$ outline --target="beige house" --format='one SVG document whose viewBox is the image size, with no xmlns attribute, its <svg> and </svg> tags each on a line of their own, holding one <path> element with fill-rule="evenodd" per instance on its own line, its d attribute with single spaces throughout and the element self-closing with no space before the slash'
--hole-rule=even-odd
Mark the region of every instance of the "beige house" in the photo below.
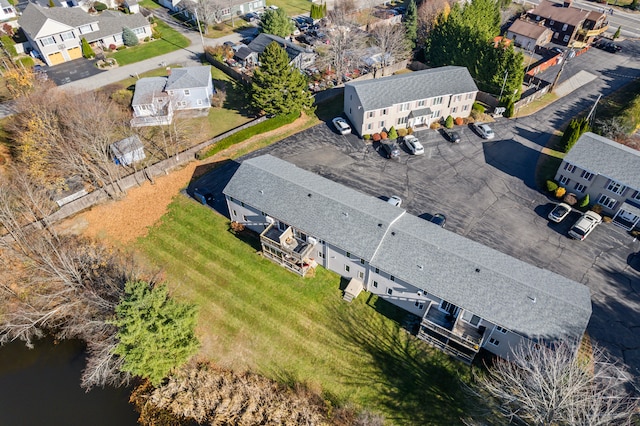
<svg viewBox="0 0 640 426">
<path fill-rule="evenodd" d="M 261 252 L 264 257 L 301 276 L 320 266 L 335 272 L 349 281 L 345 294 L 346 301 L 366 290 L 418 317 L 420 322 L 419 338 L 466 362 L 471 362 L 481 348 L 504 358 L 509 358 L 513 349 L 526 339 L 550 341 L 567 337 L 579 340 L 586 328 L 591 314 L 590 290 L 584 285 L 521 261 L 410 214 L 403 209 L 310 172 L 269 154 L 245 160 L 236 171 L 223 191 L 231 219 L 260 234 Z"/>
<path fill-rule="evenodd" d="M 353 128 L 360 136 L 387 131 L 392 127 L 399 128 L 413 128 L 428 127 L 432 123 L 450 115 L 456 118 L 469 116 L 478 91 L 477 87 L 466 67 L 447 66 L 438 68 L 368 80 L 346 83 L 344 94 L 344 112 L 351 122 Z"/>
<path fill-rule="evenodd" d="M 513 40 L 516 45 L 533 52 L 536 46 L 544 46 L 550 42 L 553 34 L 552 30 L 546 27 L 540 22 L 536 23 L 521 19 L 517 19 L 508 29 L 506 36 L 509 39 Z"/>
<path fill-rule="evenodd" d="M 557 171 L 555 179 L 561 185 L 580 197 L 588 194 L 591 202 L 601 205 L 605 214 L 613 217 L 613 223 L 630 231 L 640 223 L 640 151 L 631 148 L 590 132 L 581 136 L 564 158 Z"/>
</svg>

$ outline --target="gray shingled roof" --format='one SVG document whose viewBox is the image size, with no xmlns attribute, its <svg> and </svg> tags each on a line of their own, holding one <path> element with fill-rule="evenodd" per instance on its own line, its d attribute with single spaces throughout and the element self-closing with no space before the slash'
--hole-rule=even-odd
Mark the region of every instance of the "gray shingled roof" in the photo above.
<svg viewBox="0 0 640 426">
<path fill-rule="evenodd" d="M 350 82 L 345 85 L 353 87 L 365 111 L 384 108 L 394 104 L 453 94 L 474 92 L 478 89 L 466 67 L 450 66 L 432 69 L 362 81 Z"/>
<path fill-rule="evenodd" d="M 546 270 L 541 269 L 473 241 L 412 215 L 406 214 L 391 226 L 371 264 L 376 267 L 496 324 L 529 337 L 559 337 L 565 335 L 581 335 L 585 330 L 591 314 L 590 292 L 586 286 Z"/>
<path fill-rule="evenodd" d="M 262 54 L 268 45 L 275 41 L 282 47 L 283 45 L 291 62 L 292 61 L 301 54 L 307 52 L 303 48 L 280 37 L 270 34 L 260 33 L 248 46 L 251 50 L 259 54 Z"/>
<path fill-rule="evenodd" d="M 501 326 L 530 337 L 557 337 L 568 334 L 579 335 L 584 332 L 591 314 L 591 303 L 587 287 L 551 272 L 535 267 L 431 224 L 385 202 L 341 185 L 269 155 L 265 155 L 244 161 L 223 192 L 323 240 L 327 241 L 371 262 L 372 265 Z"/>
<path fill-rule="evenodd" d="M 131 136 L 116 142 L 111 145 L 112 152 L 120 158 L 124 157 L 128 153 L 133 152 L 144 147 L 142 143 L 137 135 L 133 135 Z"/>
<path fill-rule="evenodd" d="M 194 88 L 207 87 L 211 78 L 211 68 L 210 64 L 205 66 L 199 66 L 179 68 L 172 68 L 166 86 L 166 90 L 192 89 Z"/>
<path fill-rule="evenodd" d="M 89 42 L 122 32 L 123 27 L 128 27 L 132 29 L 149 25 L 148 21 L 141 14 L 129 14 L 129 15 L 114 11 L 104 11 L 100 15 L 92 16 L 78 7 L 70 8 L 57 7 L 51 8 L 43 8 L 31 3 L 25 9 L 18 22 L 25 32 L 29 34 L 34 39 L 38 37 L 40 31 L 48 19 L 67 25 L 70 27 L 75 28 L 92 23 L 98 22 L 99 31 L 94 32 L 83 35 Z"/>
<path fill-rule="evenodd" d="M 266 155 L 244 161 L 224 190 L 224 194 L 242 201 L 251 206 L 272 215 L 283 222 L 289 223 L 308 234 L 330 242 L 339 247 L 367 260 L 372 258 L 379 243 L 389 224 L 403 214 L 404 210 L 379 199 L 371 197 L 297 167 L 289 163 L 269 155 Z"/>
<path fill-rule="evenodd" d="M 167 77 L 146 77 L 138 80 L 135 85 L 134 95 L 132 101 L 132 106 L 139 105 L 147 105 L 152 103 L 153 98 L 163 95 L 168 96 L 164 91 L 165 86 L 167 81 Z"/>
<path fill-rule="evenodd" d="M 594 173 L 608 177 L 640 191 L 640 151 L 631 148 L 590 132 L 587 132 L 582 135 L 564 158 L 565 161 Z"/>
</svg>

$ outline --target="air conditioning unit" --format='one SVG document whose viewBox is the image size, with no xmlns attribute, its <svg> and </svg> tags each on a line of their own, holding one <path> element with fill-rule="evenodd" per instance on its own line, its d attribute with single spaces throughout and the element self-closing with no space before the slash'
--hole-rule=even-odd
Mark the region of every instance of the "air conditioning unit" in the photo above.
<svg viewBox="0 0 640 426">
<path fill-rule="evenodd" d="M 266 221 L 271 224 L 275 223 L 275 221 L 272 217 L 268 216 L 266 216 Z"/>
<path fill-rule="evenodd" d="M 316 238 L 312 237 L 308 237 L 307 240 L 309 244 L 314 245 L 318 242 Z"/>
<path fill-rule="evenodd" d="M 422 292 L 423 291 L 419 290 L 418 289 L 417 294 L 419 297 L 422 296 Z"/>
</svg>

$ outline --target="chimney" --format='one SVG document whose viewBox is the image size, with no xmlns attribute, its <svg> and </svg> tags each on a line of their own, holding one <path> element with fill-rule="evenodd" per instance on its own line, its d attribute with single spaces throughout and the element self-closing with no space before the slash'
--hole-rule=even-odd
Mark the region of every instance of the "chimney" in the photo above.
<svg viewBox="0 0 640 426">
<path fill-rule="evenodd" d="M 572 6 L 572 0 L 564 0 L 564 3 L 563 4 L 565 8 L 568 8 Z"/>
</svg>

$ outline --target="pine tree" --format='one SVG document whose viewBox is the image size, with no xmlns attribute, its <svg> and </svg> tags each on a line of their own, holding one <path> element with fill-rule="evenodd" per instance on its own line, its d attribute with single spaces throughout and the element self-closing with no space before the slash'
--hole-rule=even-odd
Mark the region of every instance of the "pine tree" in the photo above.
<svg viewBox="0 0 640 426">
<path fill-rule="evenodd" d="M 614 34 L 613 37 L 614 40 L 620 37 L 621 30 L 621 26 L 620 25 Z"/>
<path fill-rule="evenodd" d="M 411 43 L 411 47 L 415 49 L 417 38 L 418 21 L 417 10 L 415 0 L 411 0 L 408 5 L 404 20 L 404 24 L 406 29 L 407 36 Z"/>
<path fill-rule="evenodd" d="M 313 106 L 313 98 L 308 89 L 306 77 L 297 69 L 289 65 L 290 60 L 285 49 L 275 42 L 271 42 L 260 57 L 261 66 L 254 74 L 251 92 L 252 104 L 257 109 L 269 114 L 298 113 L 311 110 Z"/>
<path fill-rule="evenodd" d="M 392 126 L 389 131 L 388 136 L 388 138 L 394 140 L 398 138 L 398 134 L 397 131 L 394 126 Z"/>
<path fill-rule="evenodd" d="M 295 29 L 295 25 L 283 9 L 279 8 L 274 10 L 271 9 L 266 11 L 262 17 L 261 21 L 262 23 L 261 30 L 263 33 L 275 35 L 283 38 L 288 36 L 293 33 Z"/>
<path fill-rule="evenodd" d="M 199 344 L 195 335 L 196 315 L 196 306 L 178 303 L 170 298 L 166 286 L 151 287 L 148 283 L 141 281 L 127 282 L 125 289 L 125 296 L 116 308 L 116 318 L 112 323 L 118 328 L 117 335 L 119 342 L 112 352 L 123 359 L 122 370 L 149 379 L 156 387 L 174 368 L 183 364 L 197 351 Z"/>
<path fill-rule="evenodd" d="M 90 59 L 95 57 L 95 54 L 91 47 L 85 38 L 81 38 L 81 49 L 83 57 Z"/>
<path fill-rule="evenodd" d="M 139 41 L 136 35 L 130 28 L 124 26 L 122 35 L 124 44 L 126 46 L 136 46 L 139 42 Z"/>
</svg>

